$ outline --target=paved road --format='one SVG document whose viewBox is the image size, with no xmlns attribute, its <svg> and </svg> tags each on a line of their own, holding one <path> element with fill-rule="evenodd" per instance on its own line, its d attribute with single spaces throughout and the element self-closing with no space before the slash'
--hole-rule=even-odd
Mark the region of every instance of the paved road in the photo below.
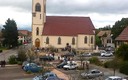
<svg viewBox="0 0 128 80">
<path fill-rule="evenodd" d="M 18 54 L 18 50 L 17 52 L 18 49 L 12 49 L 8 50 L 4 50 L 1 54 L 0 52 L 0 61 L 3 60 L 8 61 L 8 58 L 12 55 L 17 55 Z M 24 49 L 28 49 L 31 48 L 31 44 L 27 44 L 29 45 L 21 45 L 26 48 Z"/>
<path fill-rule="evenodd" d="M 12 49 L 10 50 L 6 50 L 1 53 L 0 54 L 0 61 L 3 60 L 8 61 L 8 58 L 12 55 L 17 55 L 17 50 L 16 49 Z"/>
</svg>

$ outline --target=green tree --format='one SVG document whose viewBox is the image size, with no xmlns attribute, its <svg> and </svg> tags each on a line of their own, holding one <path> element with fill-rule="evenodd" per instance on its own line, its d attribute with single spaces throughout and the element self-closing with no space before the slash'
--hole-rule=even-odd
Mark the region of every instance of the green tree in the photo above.
<svg viewBox="0 0 128 80">
<path fill-rule="evenodd" d="M 17 25 L 15 21 L 13 20 L 8 19 L 5 23 L 6 24 L 2 26 L 4 27 L 2 30 L 3 35 L 4 39 L 3 44 L 8 47 L 10 48 L 13 47 L 18 46 L 18 34 Z"/>
<path fill-rule="evenodd" d="M 119 68 L 120 63 L 119 65 L 120 62 L 121 61 L 116 58 L 115 58 L 111 61 L 110 66 L 113 70 L 114 73 L 113 73 L 115 77 L 116 70 Z"/>
<path fill-rule="evenodd" d="M 124 60 L 124 61 L 128 61 L 128 45 L 126 44 L 122 44 L 116 51 L 116 56 Z"/>
<path fill-rule="evenodd" d="M 111 26 L 109 25 L 106 26 L 102 28 L 99 28 L 99 30 L 111 30 Z"/>
<path fill-rule="evenodd" d="M 102 45 L 101 40 L 97 35 L 95 38 L 96 43 L 95 41 L 96 45 L 101 46 Z"/>
<path fill-rule="evenodd" d="M 113 39 L 115 39 L 117 36 L 118 38 L 118 36 L 124 29 L 124 28 L 128 26 L 128 18 L 123 18 L 119 21 L 115 22 L 115 23 L 112 28 Z"/>
</svg>

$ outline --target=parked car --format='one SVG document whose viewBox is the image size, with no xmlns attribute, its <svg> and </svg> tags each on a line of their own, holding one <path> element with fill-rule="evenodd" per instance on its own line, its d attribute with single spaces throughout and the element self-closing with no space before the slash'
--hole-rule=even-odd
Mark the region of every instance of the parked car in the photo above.
<svg viewBox="0 0 128 80">
<path fill-rule="evenodd" d="M 69 70 L 78 68 L 78 65 L 75 63 L 68 63 L 68 64 L 63 66 L 63 69 Z"/>
<path fill-rule="evenodd" d="M 25 65 L 29 63 L 28 61 L 24 61 L 22 64 L 22 69 L 23 69 Z"/>
<path fill-rule="evenodd" d="M 67 61 L 64 61 L 58 65 L 57 64 L 57 68 L 63 68 L 64 65 L 67 65 Z"/>
<path fill-rule="evenodd" d="M 50 56 L 41 56 L 40 59 L 41 62 L 42 60 L 45 61 L 53 61 L 54 59 L 54 57 Z"/>
<path fill-rule="evenodd" d="M 72 52 L 67 53 L 63 54 L 62 53 L 61 57 L 74 57 L 76 55 Z"/>
<path fill-rule="evenodd" d="M 81 73 L 82 78 L 85 78 L 89 79 L 97 77 L 102 76 L 105 74 L 99 70 L 95 69 L 93 69 L 91 70 L 90 71 Z"/>
<path fill-rule="evenodd" d="M 118 76 L 110 76 L 104 80 L 126 80 Z"/>
<path fill-rule="evenodd" d="M 32 73 L 37 72 L 38 72 L 42 70 L 42 67 L 37 65 L 38 64 L 33 63 L 30 63 L 26 64 L 23 68 L 23 70 L 27 71 L 25 72 L 29 71 L 34 72 Z"/>
<path fill-rule="evenodd" d="M 101 57 L 109 57 L 113 56 L 113 53 L 111 52 L 102 52 L 101 55 Z"/>
<path fill-rule="evenodd" d="M 63 80 L 59 78 L 58 77 L 55 73 L 51 72 L 47 72 L 41 75 L 37 76 L 36 76 L 32 79 L 34 80 Z"/>
<path fill-rule="evenodd" d="M 90 53 L 82 53 L 84 54 L 80 54 L 79 57 L 91 57 L 93 55 Z"/>
</svg>

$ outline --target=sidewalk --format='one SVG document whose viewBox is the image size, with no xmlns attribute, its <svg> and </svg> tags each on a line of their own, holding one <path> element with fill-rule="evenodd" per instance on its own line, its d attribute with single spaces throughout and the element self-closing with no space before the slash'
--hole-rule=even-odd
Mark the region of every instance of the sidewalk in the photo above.
<svg viewBox="0 0 128 80">
<path fill-rule="evenodd" d="M 58 77 L 64 79 L 65 80 L 69 80 L 68 75 L 65 74 L 56 69 L 53 69 L 52 72 L 55 72 L 53 73 L 57 74 Z"/>
</svg>

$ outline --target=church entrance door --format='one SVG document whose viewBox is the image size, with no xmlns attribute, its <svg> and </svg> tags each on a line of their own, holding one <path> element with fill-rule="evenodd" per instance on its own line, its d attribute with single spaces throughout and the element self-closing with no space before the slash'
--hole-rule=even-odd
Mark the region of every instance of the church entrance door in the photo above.
<svg viewBox="0 0 128 80">
<path fill-rule="evenodd" d="M 35 47 L 39 48 L 40 46 L 40 41 L 41 40 L 37 39 L 35 41 Z"/>
</svg>

